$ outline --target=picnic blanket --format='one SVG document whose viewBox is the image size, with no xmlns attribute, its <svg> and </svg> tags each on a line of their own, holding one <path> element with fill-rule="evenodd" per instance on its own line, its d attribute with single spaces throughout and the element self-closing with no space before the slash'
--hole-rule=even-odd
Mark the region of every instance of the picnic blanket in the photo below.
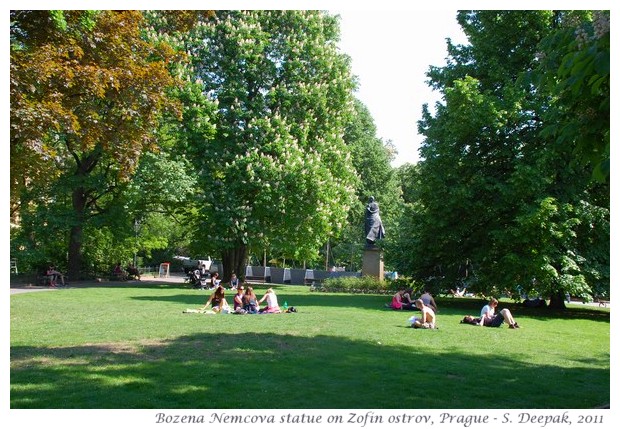
<svg viewBox="0 0 620 429">
<path fill-rule="evenodd" d="M 184 313 L 192 313 L 209 314 L 216 314 L 215 312 L 209 309 L 210 310 L 192 309 L 187 309 L 182 312 Z"/>
</svg>

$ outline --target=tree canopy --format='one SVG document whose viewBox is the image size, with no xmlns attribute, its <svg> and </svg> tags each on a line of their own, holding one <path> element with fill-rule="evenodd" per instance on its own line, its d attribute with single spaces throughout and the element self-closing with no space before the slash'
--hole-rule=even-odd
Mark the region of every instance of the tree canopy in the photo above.
<svg viewBox="0 0 620 429">
<path fill-rule="evenodd" d="M 11 15 L 11 150 L 12 203 L 17 206 L 22 193 L 55 175 L 65 185 L 63 194 L 68 195 L 73 215 L 66 219 L 70 229 L 68 244 L 69 275 L 76 279 L 81 275 L 83 230 L 88 219 L 109 209 L 122 183 L 127 181 L 137 166 L 143 151 L 155 149 L 154 132 L 163 110 L 174 105 L 165 90 L 174 83 L 168 64 L 181 58 L 166 44 L 151 44 L 142 36 L 143 16 L 139 11 L 13 11 Z M 52 200 L 61 198 L 60 191 L 57 187 Z"/>
<path fill-rule="evenodd" d="M 348 58 L 338 52 L 336 45 L 339 30 L 336 19 L 322 12 L 306 11 L 219 11 L 214 18 L 202 21 L 188 38 L 187 49 L 192 54 L 195 77 L 204 87 L 204 92 L 218 105 L 214 121 L 217 131 L 213 142 L 197 142 L 190 150 L 202 191 L 202 229 L 205 236 L 205 247 L 214 251 L 222 251 L 225 269 L 241 270 L 250 246 L 260 249 L 270 246 L 297 260 L 312 259 L 329 236 L 338 234 L 345 224 L 347 211 L 353 203 L 355 176 L 348 149 L 343 140 L 343 128 L 351 113 L 354 81 L 350 73 Z"/>
<path fill-rule="evenodd" d="M 566 82 L 551 86 L 553 67 L 548 64 L 540 65 L 541 49 L 553 49 L 559 33 L 567 34 L 557 23 L 573 15 L 539 11 L 465 11 L 458 14 L 458 19 L 470 41 L 465 47 L 448 44 L 450 55 L 446 66 L 429 68 L 429 84 L 443 93 L 445 102 L 436 104 L 434 115 L 426 105 L 418 129 L 426 137 L 420 152 L 422 160 L 413 175 L 415 183 L 408 212 L 412 229 L 405 236 L 418 276 L 428 276 L 439 271 L 453 281 L 459 276 L 458 267 L 469 258 L 477 268 L 477 288 L 486 293 L 540 294 L 561 301 L 564 293 L 586 296 L 598 294 L 609 288 L 609 278 L 604 267 L 609 264 L 609 187 L 591 181 L 592 164 L 571 161 L 588 150 L 581 139 L 566 137 L 555 139 L 560 117 L 566 122 L 580 108 L 557 96 L 567 91 Z M 598 114 L 603 122 L 590 136 L 601 147 L 605 146 L 604 118 L 608 113 L 604 93 L 597 86 L 590 97 L 599 97 Z M 534 73 L 542 73 L 538 88 L 531 84 Z M 563 132 L 575 128 L 568 122 Z M 593 78 L 585 79 L 593 85 Z"/>
<path fill-rule="evenodd" d="M 482 293 L 547 296 L 560 306 L 564 293 L 586 297 L 609 295 L 610 183 L 610 62 L 609 11 L 461 11 L 455 16 L 468 38 L 468 44 L 447 43 L 448 55 L 445 65 L 428 67 L 428 84 L 444 96 L 435 106 L 423 106 L 417 129 L 424 136 L 419 163 L 392 169 L 393 145 L 378 138 L 371 113 L 355 96 L 356 79 L 351 72 L 350 58 L 338 50 L 339 18 L 321 11 L 283 10 L 219 11 L 21 11 L 11 11 L 11 143 L 11 249 L 34 267 L 51 261 L 69 268 L 71 278 L 102 271 L 109 263 L 137 258 L 169 260 L 175 253 L 222 257 L 225 280 L 234 271 L 241 275 L 249 254 L 269 254 L 287 261 L 317 263 L 324 246 L 331 246 L 334 263 L 358 269 L 363 239 L 363 207 L 371 195 L 380 203 L 387 236 L 381 243 L 387 267 L 418 279 L 444 281 L 435 285 L 448 290 L 468 266 L 470 288 Z"/>
</svg>

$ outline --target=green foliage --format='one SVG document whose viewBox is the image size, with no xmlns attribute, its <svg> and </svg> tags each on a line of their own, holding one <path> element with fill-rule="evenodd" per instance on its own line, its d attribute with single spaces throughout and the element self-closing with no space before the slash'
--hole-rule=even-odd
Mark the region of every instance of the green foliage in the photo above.
<svg viewBox="0 0 620 429">
<path fill-rule="evenodd" d="M 557 298 L 564 291 L 583 296 L 593 295 L 609 289 L 609 280 L 605 273 L 609 263 L 609 237 L 608 233 L 609 187 L 591 183 L 590 175 L 582 162 L 570 162 L 581 149 L 567 138 L 560 146 L 548 128 L 560 122 L 559 111 L 567 118 L 580 114 L 581 105 L 561 101 L 563 96 L 578 97 L 584 87 L 564 73 L 595 83 L 574 69 L 575 61 L 589 61 L 577 55 L 554 77 L 553 67 L 547 68 L 544 92 L 531 85 L 530 71 L 539 68 L 541 47 L 550 57 L 557 58 L 556 53 L 550 51 L 550 40 L 560 43 L 556 35 L 563 31 L 554 27 L 557 15 L 548 11 L 472 11 L 459 13 L 459 20 L 472 44 L 465 46 L 448 46 L 451 56 L 444 68 L 432 67 L 429 72 L 430 84 L 443 92 L 445 102 L 436 104 L 434 114 L 425 106 L 419 129 L 426 137 L 420 152 L 423 159 L 415 169 L 403 171 L 405 211 L 396 254 L 399 271 L 412 274 L 419 278 L 441 278 L 451 285 L 460 277 L 458 268 L 467 257 L 472 261 L 476 274 L 478 292 L 513 291 L 526 290 Z M 591 62 L 591 73 L 605 73 L 605 60 L 600 56 L 598 68 Z M 595 114 L 608 118 L 604 100 L 600 100 Z M 602 131 L 606 125 L 602 122 L 593 128 Z M 568 59 L 560 49 L 560 57 Z"/>
<path fill-rule="evenodd" d="M 559 17 L 560 25 L 558 29 L 540 42 L 539 66 L 532 72 L 532 79 L 539 89 L 550 96 L 552 101 L 544 116 L 546 124 L 541 136 L 553 138 L 557 144 L 572 154 L 573 158 L 572 162 L 584 164 L 592 168 L 594 177 L 601 182 L 608 179 L 610 167 L 610 11 L 580 12 L 562 12 Z"/>
<path fill-rule="evenodd" d="M 11 193 L 17 199 L 49 178 L 39 166 L 28 161 L 41 157 L 62 183 L 63 195 L 48 195 L 51 200 L 68 196 L 74 213 L 68 224 L 68 264 L 71 277 L 78 278 L 83 268 L 82 242 L 84 230 L 93 217 L 118 208 L 114 203 L 137 166 L 142 152 L 155 148 L 152 131 L 157 127 L 163 111 L 174 105 L 165 89 L 175 83 L 166 62 L 181 59 L 168 45 L 150 43 L 142 38 L 143 15 L 138 11 L 106 11 L 95 13 L 91 11 L 25 11 L 12 14 L 16 50 L 11 50 L 11 142 L 11 176 L 32 178 L 28 182 L 12 181 Z M 19 208 L 25 206 L 26 201 L 19 201 Z M 57 25 L 43 25 L 51 20 Z"/>
<path fill-rule="evenodd" d="M 67 22 L 64 16 L 64 12 L 61 10 L 50 10 L 50 17 L 56 27 L 61 30 L 66 30 L 67 28 Z"/>
<path fill-rule="evenodd" d="M 116 235 L 114 230 L 110 228 L 88 228 L 85 232 L 85 238 L 83 243 L 85 259 L 85 268 L 86 274 L 90 277 L 108 277 L 112 273 L 113 269 L 117 262 L 121 262 L 122 267 L 126 267 L 129 262 L 133 261 L 134 241 L 129 237 L 120 237 Z"/>
<path fill-rule="evenodd" d="M 399 278 L 394 280 L 389 280 L 387 281 L 389 289 L 393 291 L 400 290 L 413 290 L 414 295 L 422 293 L 424 288 L 424 284 L 417 280 L 410 277 L 403 276 L 399 276 Z"/>
<path fill-rule="evenodd" d="M 206 233 L 206 242 L 210 249 L 220 251 L 249 248 L 261 249 L 271 247 L 288 259 L 312 260 L 329 237 L 338 235 L 345 225 L 347 212 L 352 205 L 355 179 L 348 149 L 342 138 L 342 130 L 349 115 L 353 83 L 347 59 L 337 52 L 335 43 L 338 31 L 335 20 L 321 11 L 219 11 L 216 19 L 205 19 L 190 35 L 185 48 L 192 53 L 195 80 L 202 82 L 204 90 L 217 104 L 217 114 L 214 119 L 218 131 L 212 142 L 194 141 L 189 150 L 199 175 L 199 182 L 203 195 L 201 227 Z"/>
<path fill-rule="evenodd" d="M 331 292 L 364 293 L 374 293 L 391 294 L 398 290 L 407 289 L 411 289 L 418 293 L 423 289 L 423 284 L 413 279 L 405 277 L 401 277 L 395 280 L 385 280 L 381 281 L 374 277 L 366 276 L 360 277 L 342 277 L 328 278 L 320 285 L 315 287 L 310 291 Z"/>
<path fill-rule="evenodd" d="M 195 198 L 197 179 L 191 174 L 193 168 L 186 159 L 176 159 L 168 151 L 161 151 L 157 153 L 145 153 L 142 158 L 138 169 L 127 189 L 125 197 L 130 203 L 129 211 L 136 213 L 136 218 L 142 218 L 146 211 L 153 211 L 173 213 L 182 209 Z"/>
<path fill-rule="evenodd" d="M 317 286 L 312 290 L 324 292 L 337 292 L 360 293 L 386 293 L 390 290 L 388 285 L 385 281 L 381 281 L 373 277 L 367 276 L 361 277 L 346 277 L 328 278 L 319 286 Z"/>
</svg>

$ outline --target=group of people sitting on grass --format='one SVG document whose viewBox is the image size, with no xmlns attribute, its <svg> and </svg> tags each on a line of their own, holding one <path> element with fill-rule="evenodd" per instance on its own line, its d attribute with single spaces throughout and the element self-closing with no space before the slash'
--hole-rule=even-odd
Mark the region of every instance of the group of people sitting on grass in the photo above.
<svg viewBox="0 0 620 429">
<path fill-rule="evenodd" d="M 425 290 L 423 294 L 416 300 L 412 300 L 411 295 L 413 291 L 409 290 L 400 290 L 393 296 L 390 304 L 386 304 L 387 307 L 396 310 L 414 310 L 416 309 L 421 311 L 421 317 L 413 316 L 408 319 L 412 328 L 437 329 L 436 319 L 437 305 L 434 299 L 428 290 Z M 479 317 L 475 317 L 468 315 L 464 317 L 461 323 L 490 327 L 498 327 L 502 325 L 504 321 L 508 323 L 510 329 L 516 329 L 520 328 L 509 309 L 503 309 L 496 313 L 496 309 L 498 305 L 498 300 L 491 297 L 488 303 L 482 309 Z"/>
<path fill-rule="evenodd" d="M 391 303 L 385 305 L 387 307 L 396 310 L 420 310 L 422 313 L 422 317 L 413 316 L 408 320 L 413 328 L 436 329 L 436 319 L 437 305 L 434 299 L 428 290 L 425 290 L 418 299 L 413 300 L 411 296 L 413 293 L 413 289 L 402 289 L 393 295 Z"/>
<path fill-rule="evenodd" d="M 386 304 L 387 307 L 396 310 L 417 310 L 416 301 L 417 300 L 413 300 L 411 296 L 413 293 L 413 289 L 404 289 L 399 291 L 393 295 L 392 300 L 390 304 Z M 437 312 L 437 306 L 432 296 L 428 290 L 425 290 L 419 298 L 426 306 L 430 307 L 433 311 Z"/>
<path fill-rule="evenodd" d="M 225 289 L 222 285 L 218 285 L 203 307 L 197 310 L 187 310 L 184 312 L 218 313 L 249 314 L 258 314 L 281 313 L 282 311 L 279 306 L 277 296 L 272 288 L 267 289 L 263 297 L 259 300 L 251 287 L 244 288 L 243 284 L 236 288 L 236 292 L 233 298 L 233 307 L 231 308 L 225 296 Z M 264 307 L 260 307 L 263 302 L 267 302 Z"/>
</svg>

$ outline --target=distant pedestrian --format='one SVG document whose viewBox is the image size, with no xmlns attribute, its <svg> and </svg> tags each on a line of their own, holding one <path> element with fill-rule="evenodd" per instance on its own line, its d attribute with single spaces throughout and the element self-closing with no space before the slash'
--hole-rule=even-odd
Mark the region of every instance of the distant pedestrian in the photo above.
<svg viewBox="0 0 620 429">
<path fill-rule="evenodd" d="M 219 278 L 219 275 L 216 271 L 211 277 L 211 285 L 210 290 L 214 290 L 215 289 L 220 285 L 221 281 Z"/>
</svg>

